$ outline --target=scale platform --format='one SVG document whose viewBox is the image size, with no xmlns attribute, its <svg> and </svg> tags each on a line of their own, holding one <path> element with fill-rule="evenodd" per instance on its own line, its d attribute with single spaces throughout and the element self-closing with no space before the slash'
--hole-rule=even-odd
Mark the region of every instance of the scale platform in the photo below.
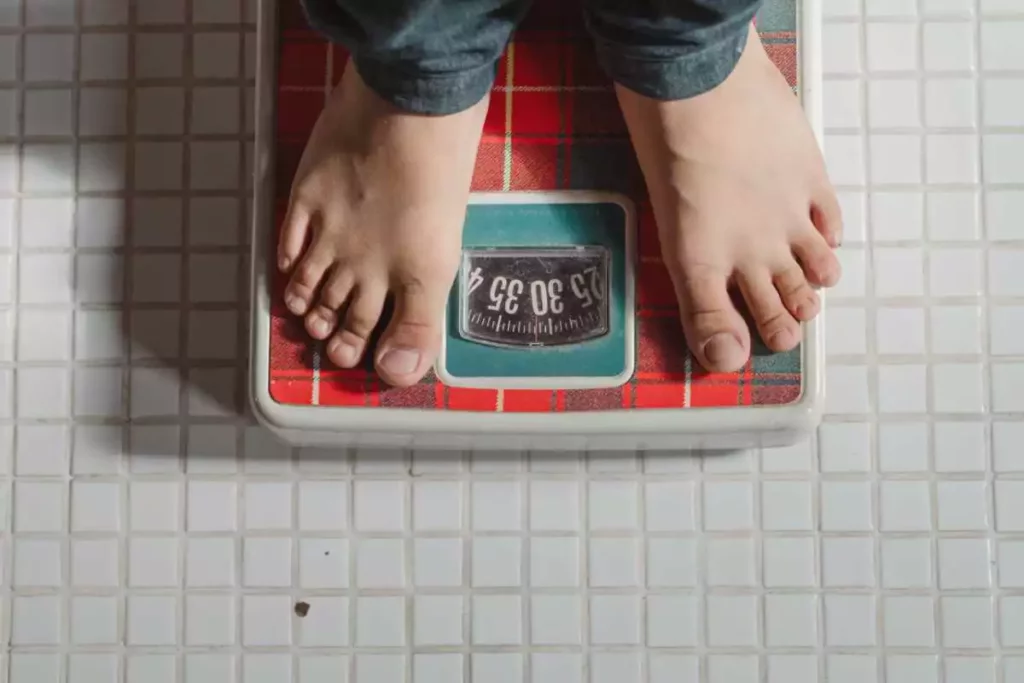
<svg viewBox="0 0 1024 683">
<path fill-rule="evenodd" d="M 446 310 L 442 353 L 433 371 L 414 387 L 398 389 L 383 384 L 368 363 L 354 370 L 338 369 L 282 304 L 285 280 L 273 265 L 277 230 L 286 210 L 291 182 L 311 127 L 344 66 L 346 55 L 308 28 L 296 2 L 263 1 L 260 15 L 250 394 L 254 415 L 283 439 L 301 445 L 486 449 L 591 449 L 736 448 L 790 444 L 807 436 L 818 424 L 823 397 L 823 357 L 820 320 L 805 325 L 802 346 L 790 353 L 772 354 L 755 337 L 753 357 L 739 373 L 707 373 L 688 354 L 668 273 L 662 262 L 653 217 L 611 86 L 597 67 L 575 3 L 536 3 L 500 63 L 479 155 L 464 230 L 461 267 Z M 820 126 L 819 0 L 767 0 L 756 22 L 768 50 L 795 89 L 816 131 Z"/>
</svg>

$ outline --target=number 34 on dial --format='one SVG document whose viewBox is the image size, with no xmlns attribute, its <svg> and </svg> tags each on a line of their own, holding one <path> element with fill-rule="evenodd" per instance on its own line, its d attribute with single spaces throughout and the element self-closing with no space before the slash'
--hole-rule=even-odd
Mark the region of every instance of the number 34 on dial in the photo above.
<svg viewBox="0 0 1024 683">
<path fill-rule="evenodd" d="M 570 247 L 564 248 L 513 249 L 479 249 L 464 251 L 459 285 L 460 305 L 460 333 L 465 338 L 485 344 L 518 347 L 545 347 L 579 343 L 608 334 L 608 251 L 602 247 Z"/>
</svg>

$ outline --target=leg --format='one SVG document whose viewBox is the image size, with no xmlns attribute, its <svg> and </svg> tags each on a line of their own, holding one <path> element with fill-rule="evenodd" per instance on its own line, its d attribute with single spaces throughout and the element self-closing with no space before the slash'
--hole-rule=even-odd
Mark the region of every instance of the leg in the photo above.
<svg viewBox="0 0 1024 683">
<path fill-rule="evenodd" d="M 832 249 L 840 242 L 841 222 L 838 206 L 816 140 L 790 88 L 767 55 L 750 23 L 762 0 L 591 0 L 588 17 L 602 63 L 617 83 L 618 96 L 642 168 L 654 208 L 664 255 L 676 289 L 688 343 L 700 363 L 712 371 L 737 371 L 750 354 L 750 335 L 727 290 L 739 289 L 767 346 L 776 351 L 790 350 L 800 342 L 800 323 L 817 315 L 820 303 L 812 286 L 834 284 L 840 271 Z"/>
<path fill-rule="evenodd" d="M 431 0 L 303 0 L 312 23 L 350 50 L 352 61 L 313 129 L 294 181 L 290 207 L 278 247 L 278 267 L 292 276 L 284 297 L 290 312 L 304 317 L 306 329 L 314 338 L 326 340 L 329 359 L 347 369 L 360 363 L 370 335 L 378 323 L 387 296 L 395 297 L 395 314 L 379 345 L 375 365 L 382 378 L 395 385 L 414 384 L 428 371 L 437 354 L 446 299 L 457 269 L 465 209 L 495 65 L 522 10 L 520 0 L 481 0 L 441 3 Z"/>
</svg>

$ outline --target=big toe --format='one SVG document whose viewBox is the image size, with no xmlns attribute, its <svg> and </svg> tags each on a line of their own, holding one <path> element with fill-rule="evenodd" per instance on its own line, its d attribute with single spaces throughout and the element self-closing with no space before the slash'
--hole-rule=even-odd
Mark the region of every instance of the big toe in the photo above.
<svg viewBox="0 0 1024 683">
<path fill-rule="evenodd" d="M 741 315 L 736 309 L 728 292 L 727 278 L 723 273 L 702 270 L 675 278 L 684 331 L 691 351 L 705 369 L 715 372 L 732 372 L 738 370 L 747 362 L 750 352 L 749 333 Z"/>
<path fill-rule="evenodd" d="M 437 357 L 443 321 L 443 313 L 448 291 L 444 281 L 426 283 L 414 281 L 400 286 L 395 290 L 395 308 L 393 316 L 381 339 L 375 362 L 378 374 L 389 384 L 400 387 L 415 384 L 425 375 Z"/>
</svg>

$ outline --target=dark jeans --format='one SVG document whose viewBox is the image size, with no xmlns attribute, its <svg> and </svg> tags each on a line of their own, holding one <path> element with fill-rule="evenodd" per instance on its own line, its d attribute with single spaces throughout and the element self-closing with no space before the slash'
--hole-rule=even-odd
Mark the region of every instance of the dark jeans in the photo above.
<svg viewBox="0 0 1024 683">
<path fill-rule="evenodd" d="M 482 99 L 493 83 L 496 65 L 514 29 L 527 10 L 531 0 L 301 0 L 312 25 L 334 41 L 347 47 L 362 78 L 374 91 L 404 110 L 428 114 L 447 114 L 465 110 Z M 662 100 L 686 99 L 716 87 L 731 73 L 745 45 L 750 23 L 763 0 L 585 0 L 585 20 L 594 40 L 600 63 L 614 81 L 643 95 Z M 536 0 L 540 2 L 562 2 L 566 0 Z"/>
</svg>

